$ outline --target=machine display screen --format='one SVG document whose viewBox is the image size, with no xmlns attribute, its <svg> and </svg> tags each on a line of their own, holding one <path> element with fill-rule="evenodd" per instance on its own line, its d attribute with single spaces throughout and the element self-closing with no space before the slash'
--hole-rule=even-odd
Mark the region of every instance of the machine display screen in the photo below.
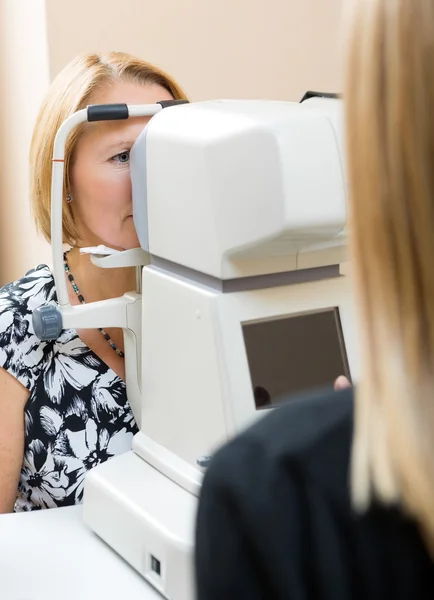
<svg viewBox="0 0 434 600">
<path fill-rule="evenodd" d="M 333 386 L 335 379 L 340 375 L 346 375 L 350 380 L 350 375 L 338 308 L 333 308 L 319 312 L 245 324 L 243 324 L 243 332 L 255 402 L 257 409 L 269 408 L 297 393 Z"/>
</svg>

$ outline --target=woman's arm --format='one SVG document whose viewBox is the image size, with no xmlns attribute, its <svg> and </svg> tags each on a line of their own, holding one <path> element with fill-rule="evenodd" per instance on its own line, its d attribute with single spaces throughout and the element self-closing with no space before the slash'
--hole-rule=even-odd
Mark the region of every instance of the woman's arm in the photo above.
<svg viewBox="0 0 434 600">
<path fill-rule="evenodd" d="M 23 459 L 24 447 L 24 408 L 30 392 L 11 375 L 0 367 L 0 513 L 13 512 Z"/>
</svg>

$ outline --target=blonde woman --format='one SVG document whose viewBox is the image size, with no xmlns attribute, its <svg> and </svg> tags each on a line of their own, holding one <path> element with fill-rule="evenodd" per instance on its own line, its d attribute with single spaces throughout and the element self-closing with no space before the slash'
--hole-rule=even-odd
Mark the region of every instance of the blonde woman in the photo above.
<svg viewBox="0 0 434 600">
<path fill-rule="evenodd" d="M 82 501 L 84 476 L 89 469 L 115 455 L 130 449 L 136 426 L 126 397 L 122 330 L 65 330 L 55 342 L 40 342 L 33 332 L 31 314 L 39 306 L 57 299 L 53 276 L 48 266 L 41 265 L 0 290 L 0 512 L 25 511 L 76 504 Z M 72 134 L 67 144 L 65 162 L 65 193 L 63 213 L 63 240 L 72 248 L 63 258 L 71 304 L 102 300 L 120 296 L 135 288 L 134 269 L 102 270 L 94 267 L 87 256 L 80 254 L 80 247 L 101 244 L 120 249 L 129 249 L 139 245 L 132 218 L 132 202 L 129 172 L 129 153 L 132 145 L 145 124 L 146 119 L 132 118 L 128 120 L 88 124 Z M 185 94 L 171 77 L 145 61 L 123 53 L 112 52 L 104 55 L 87 54 L 74 59 L 55 79 L 40 110 L 31 145 L 31 199 L 38 229 L 50 240 L 50 195 L 52 154 L 55 135 L 61 123 L 74 112 L 91 104 L 117 103 L 138 104 L 185 98 Z"/>
<path fill-rule="evenodd" d="M 298 400 L 274 411 L 216 454 L 205 477 L 198 516 L 196 559 L 198 599 L 325 600 L 411 600 L 434 597 L 434 114 L 434 0 L 354 0 L 347 55 L 345 95 L 352 223 L 352 253 L 360 315 L 360 341 L 363 357 L 363 378 L 355 391 L 345 389 L 325 397 Z"/>
</svg>

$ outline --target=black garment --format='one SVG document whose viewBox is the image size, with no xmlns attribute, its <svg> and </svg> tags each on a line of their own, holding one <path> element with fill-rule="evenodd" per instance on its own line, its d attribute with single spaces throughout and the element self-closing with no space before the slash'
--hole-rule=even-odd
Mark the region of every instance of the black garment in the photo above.
<svg viewBox="0 0 434 600">
<path fill-rule="evenodd" d="M 353 417 L 352 390 L 297 400 L 274 410 L 219 451 L 212 460 L 204 479 L 198 515 L 196 538 L 196 569 L 198 600 L 341 600 L 346 599 L 375 600 L 416 600 L 434 597 L 434 568 L 415 525 L 395 508 L 374 507 L 360 517 L 351 510 L 349 490 L 349 470 Z"/>
<path fill-rule="evenodd" d="M 24 414 L 25 434 L 24 455 L 15 506 L 16 512 L 66 506 L 82 503 L 85 477 L 90 469 L 121 453 L 131 450 L 132 440 L 137 428 L 127 399 L 125 383 L 82 341 L 74 329 L 64 330 L 56 341 L 41 342 L 33 332 L 32 313 L 45 303 L 55 304 L 57 300 L 54 280 L 48 266 L 41 265 L 26 274 L 23 278 L 0 289 L 0 365 L 30 391 Z"/>
</svg>

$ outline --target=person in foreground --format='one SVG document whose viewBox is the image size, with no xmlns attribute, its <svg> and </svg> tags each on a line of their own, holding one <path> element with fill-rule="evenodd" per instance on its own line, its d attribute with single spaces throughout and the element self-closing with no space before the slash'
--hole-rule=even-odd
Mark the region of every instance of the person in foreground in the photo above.
<svg viewBox="0 0 434 600">
<path fill-rule="evenodd" d="M 82 502 L 84 477 L 88 470 L 115 455 L 131 449 L 132 438 L 137 429 L 126 395 L 122 330 L 65 330 L 55 342 L 40 342 L 33 332 L 32 312 L 43 304 L 57 301 L 52 272 L 48 266 L 40 265 L 22 278 L 0 290 L 0 512 L 23 511 L 71 505 Z M 135 269 L 99 269 L 92 264 L 88 255 L 80 255 L 80 247 L 103 244 L 121 250 L 140 246 L 132 220 L 132 201 L 129 171 L 129 151 L 148 119 L 132 118 L 128 120 L 84 124 L 74 131 L 67 142 L 65 158 L 65 194 L 63 210 L 63 240 L 70 249 L 63 257 L 70 302 L 76 304 L 113 298 L 135 289 Z M 32 139 L 30 160 L 31 199 L 38 229 L 50 240 L 50 198 L 53 144 L 58 128 L 67 117 L 90 104 L 118 103 L 145 104 L 165 100 L 186 98 L 184 92 L 169 76 L 147 62 L 124 53 L 112 52 L 104 55 L 86 54 L 74 59 L 55 79 L 40 110 Z"/>
<path fill-rule="evenodd" d="M 349 388 L 323 396 L 296 399 L 276 409 L 218 451 L 205 474 L 197 518 L 195 567 L 198 600 L 226 599 L 301 600 L 379 599 L 408 600 L 434 598 L 434 110 L 434 0 L 355 0 L 347 52 L 345 103 L 350 186 L 352 255 L 360 322 L 359 332 L 363 360 L 361 380 L 354 390 Z"/>
</svg>

